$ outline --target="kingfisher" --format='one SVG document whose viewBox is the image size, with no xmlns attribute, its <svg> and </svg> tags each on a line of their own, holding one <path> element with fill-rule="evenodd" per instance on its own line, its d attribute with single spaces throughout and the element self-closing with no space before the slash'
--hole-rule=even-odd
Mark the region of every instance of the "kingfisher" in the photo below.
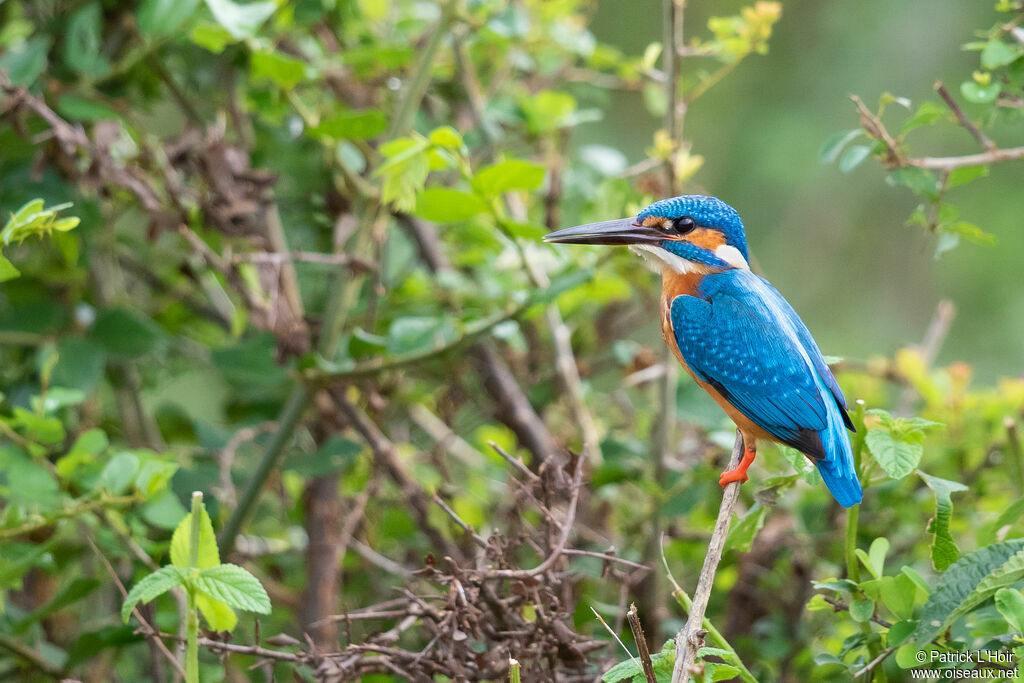
<svg viewBox="0 0 1024 683">
<path fill-rule="evenodd" d="M 751 271 L 743 222 L 736 210 L 718 198 L 700 195 L 686 195 L 657 201 L 631 217 L 578 226 L 550 233 L 543 238 L 548 243 L 626 245 L 662 275 L 661 325 L 664 338 L 682 367 L 727 413 L 743 436 L 744 454 L 739 465 L 720 474 L 719 485 L 748 481 L 747 471 L 755 457 L 757 440 L 772 440 L 789 446 L 805 454 L 816 466 L 833 497 L 846 508 L 863 500 L 847 430 L 855 431 L 843 393 L 804 322 L 773 285 Z"/>
</svg>

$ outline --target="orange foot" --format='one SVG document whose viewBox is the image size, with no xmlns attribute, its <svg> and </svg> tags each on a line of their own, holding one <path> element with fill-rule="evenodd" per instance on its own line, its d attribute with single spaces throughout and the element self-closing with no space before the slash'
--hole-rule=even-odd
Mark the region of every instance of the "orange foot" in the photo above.
<svg viewBox="0 0 1024 683">
<path fill-rule="evenodd" d="M 743 458 L 736 468 L 726 471 L 722 473 L 719 480 L 720 486 L 725 487 L 729 484 L 735 482 L 744 482 L 748 480 L 747 471 L 748 468 L 755 458 L 756 452 L 755 448 L 746 447 Z"/>
</svg>

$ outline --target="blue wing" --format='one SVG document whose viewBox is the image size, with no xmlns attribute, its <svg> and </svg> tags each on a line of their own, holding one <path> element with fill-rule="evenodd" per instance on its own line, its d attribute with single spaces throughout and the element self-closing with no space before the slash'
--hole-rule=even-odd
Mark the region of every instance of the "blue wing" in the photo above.
<svg viewBox="0 0 1024 683">
<path fill-rule="evenodd" d="M 676 342 L 685 361 L 700 379 L 710 384 L 747 417 L 777 439 L 812 457 L 838 502 L 848 506 L 860 501 L 861 490 L 854 471 L 851 450 L 845 428 L 849 423 L 845 400 L 808 330 L 792 308 L 770 284 L 746 270 L 734 269 L 704 277 L 698 296 L 678 296 L 672 301 L 671 318 Z"/>
</svg>

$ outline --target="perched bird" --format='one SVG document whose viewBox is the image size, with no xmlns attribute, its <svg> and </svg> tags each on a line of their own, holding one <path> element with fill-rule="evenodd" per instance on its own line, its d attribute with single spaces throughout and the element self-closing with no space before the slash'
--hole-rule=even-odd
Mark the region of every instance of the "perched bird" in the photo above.
<svg viewBox="0 0 1024 683">
<path fill-rule="evenodd" d="M 544 236 L 551 243 L 626 245 L 662 274 L 661 321 L 664 338 L 685 370 L 725 410 L 742 434 L 745 452 L 740 465 L 721 474 L 720 485 L 747 480 L 747 469 L 755 458 L 757 439 L 773 440 L 790 446 L 806 455 L 817 467 L 830 492 L 840 504 L 847 507 L 860 503 L 863 492 L 856 473 L 847 429 L 854 430 L 844 396 L 806 326 L 783 296 L 767 281 L 750 271 L 744 226 L 737 212 L 723 201 L 711 196 L 687 195 L 654 202 L 633 218 L 613 220 L 560 230 Z"/>
</svg>

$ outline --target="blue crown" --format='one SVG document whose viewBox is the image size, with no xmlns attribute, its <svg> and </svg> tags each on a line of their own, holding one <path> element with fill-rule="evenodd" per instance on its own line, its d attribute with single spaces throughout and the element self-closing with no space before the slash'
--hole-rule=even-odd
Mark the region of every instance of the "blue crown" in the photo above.
<svg viewBox="0 0 1024 683">
<path fill-rule="evenodd" d="M 726 243 L 738 249 L 745 259 L 749 258 L 743 223 L 737 211 L 721 200 L 715 197 L 702 195 L 684 195 L 655 202 L 638 212 L 637 219 L 642 222 L 646 217 L 655 216 L 674 219 L 684 216 L 690 216 L 701 226 L 720 230 L 726 236 Z"/>
</svg>

